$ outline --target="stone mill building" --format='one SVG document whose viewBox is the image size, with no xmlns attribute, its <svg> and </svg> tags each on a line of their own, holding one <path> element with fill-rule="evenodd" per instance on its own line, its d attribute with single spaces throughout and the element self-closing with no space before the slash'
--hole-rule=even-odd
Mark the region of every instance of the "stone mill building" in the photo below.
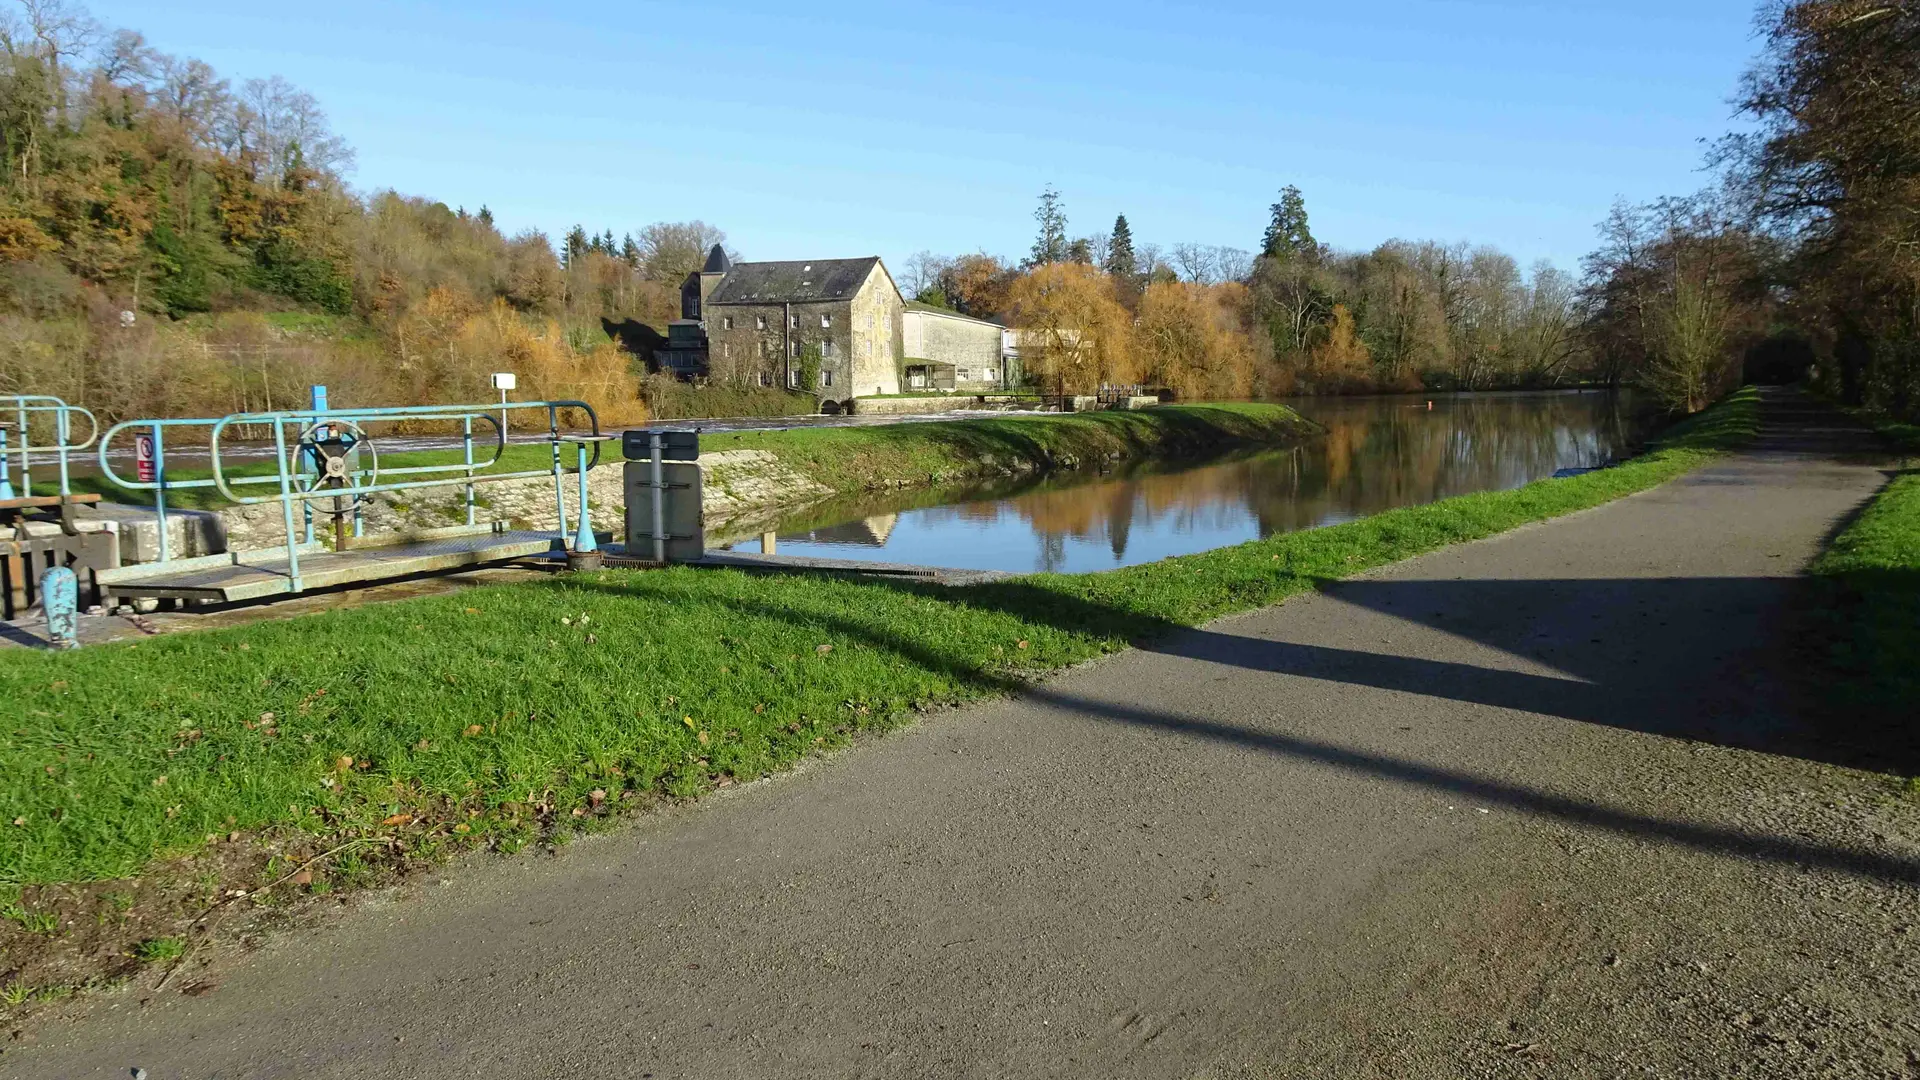
<svg viewBox="0 0 1920 1080">
<path fill-rule="evenodd" d="M 662 369 L 685 374 L 704 373 L 716 379 L 813 391 L 825 402 L 846 403 L 857 396 L 899 393 L 905 302 L 879 257 L 801 261 L 735 263 L 715 244 L 701 269 L 687 277 L 681 292 L 681 319 L 669 325 L 668 345 L 656 353 Z M 803 386 L 803 361 L 810 345 L 817 349 L 818 365 L 810 386 Z"/>
</svg>

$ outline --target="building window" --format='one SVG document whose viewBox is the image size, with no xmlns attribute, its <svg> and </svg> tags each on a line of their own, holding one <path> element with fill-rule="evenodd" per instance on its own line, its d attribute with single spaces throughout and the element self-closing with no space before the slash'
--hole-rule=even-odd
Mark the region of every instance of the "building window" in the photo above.
<svg viewBox="0 0 1920 1080">
<path fill-rule="evenodd" d="M 799 329 L 799 316 L 795 315 L 789 315 L 788 320 L 789 329 Z"/>
<path fill-rule="evenodd" d="M 819 374 L 819 385 L 822 387 L 832 387 L 832 370 L 822 368 Z"/>
<path fill-rule="evenodd" d="M 732 316 L 724 316 L 722 320 L 723 328 L 727 330 L 733 330 L 733 320 Z"/>
<path fill-rule="evenodd" d="M 822 314 L 820 317 L 820 324 L 821 328 L 830 328 L 832 323 L 830 314 Z"/>
<path fill-rule="evenodd" d="M 799 389 L 799 374 L 797 370 L 788 369 L 788 384 L 791 389 Z"/>
<path fill-rule="evenodd" d="M 823 357 L 830 357 L 834 355 L 834 343 L 830 338 L 821 342 L 821 353 Z"/>
<path fill-rule="evenodd" d="M 730 359 L 730 343 L 722 342 L 722 354 L 723 358 Z"/>
<path fill-rule="evenodd" d="M 773 379 L 770 373 L 762 371 L 757 376 L 757 381 L 760 386 L 765 387 L 771 387 Z"/>
<path fill-rule="evenodd" d="M 756 330 L 765 331 L 767 328 L 767 318 L 764 316 L 756 316 Z"/>
<path fill-rule="evenodd" d="M 803 346 L 800 341 L 796 340 L 791 342 L 791 351 L 794 358 L 800 358 Z"/>
</svg>

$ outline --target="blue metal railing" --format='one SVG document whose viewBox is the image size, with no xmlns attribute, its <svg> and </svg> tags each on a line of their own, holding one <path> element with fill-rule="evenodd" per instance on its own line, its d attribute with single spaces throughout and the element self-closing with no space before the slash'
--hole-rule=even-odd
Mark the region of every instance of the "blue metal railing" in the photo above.
<svg viewBox="0 0 1920 1080">
<path fill-rule="evenodd" d="M 99 432 L 98 422 L 92 413 L 83 407 L 71 405 L 57 397 L 42 395 L 0 395 L 0 498 L 32 497 L 32 455 L 53 454 L 58 471 L 58 493 L 62 498 L 70 495 L 70 455 L 83 451 L 93 444 Z M 36 447 L 32 442 L 36 421 L 42 426 L 51 425 L 53 442 Z M 87 422 L 86 439 L 75 439 L 73 429 L 76 418 Z M 15 489 L 11 459 L 19 458 L 20 487 Z"/>
<path fill-rule="evenodd" d="M 586 500 L 585 473 L 600 462 L 598 441 L 590 457 L 582 448 L 572 469 L 562 461 L 561 443 L 583 441 L 563 434 L 559 419 L 564 411 L 584 413 L 592 439 L 600 438 L 597 414 L 585 402 L 569 400 L 438 406 L 326 409 L 324 388 L 315 387 L 315 408 L 199 418 L 129 420 L 112 426 L 100 435 L 99 465 L 106 478 L 123 489 L 153 492 L 159 535 L 159 572 L 170 559 L 167 496 L 170 491 L 210 488 L 237 505 L 280 503 L 286 532 L 289 592 L 300 592 L 299 547 L 314 542 L 314 503 L 325 498 L 352 502 L 352 535 L 364 535 L 363 504 L 367 496 L 378 493 L 463 485 L 466 525 L 476 525 L 476 484 L 552 476 L 560 535 L 569 534 L 564 476 L 578 473 L 583 535 L 591 536 Z M 365 425 L 437 423 L 458 423 L 461 458 L 453 462 L 381 468 L 377 448 Z M 506 454 L 510 412 L 544 411 L 549 460 L 544 469 L 489 472 Z M 167 433 L 190 427 L 206 428 L 211 476 L 169 479 L 166 470 Z M 222 456 L 230 430 L 271 429 L 273 472 L 250 473 Z M 151 479 L 128 479 L 115 471 L 109 458 L 115 438 L 126 431 L 150 440 Z M 483 460 L 475 459 L 475 421 L 491 426 L 492 454 Z M 336 527 L 344 512 L 336 505 Z"/>
</svg>

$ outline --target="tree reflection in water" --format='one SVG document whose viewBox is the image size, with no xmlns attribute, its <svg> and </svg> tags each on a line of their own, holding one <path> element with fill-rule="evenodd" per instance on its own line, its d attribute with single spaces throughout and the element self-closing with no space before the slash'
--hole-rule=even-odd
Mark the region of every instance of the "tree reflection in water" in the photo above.
<svg viewBox="0 0 1920 1080">
<path fill-rule="evenodd" d="M 1295 447 L 1198 465 L 1151 468 L 1093 477 L 1066 477 L 1010 488 L 902 495 L 817 508 L 779 528 L 781 553 L 881 560 L 978 569 L 1081 572 L 1151 561 L 1475 491 L 1513 488 L 1569 467 L 1593 467 L 1631 452 L 1657 419 L 1626 396 L 1591 391 L 1307 399 L 1290 404 L 1327 428 L 1326 436 Z"/>
</svg>

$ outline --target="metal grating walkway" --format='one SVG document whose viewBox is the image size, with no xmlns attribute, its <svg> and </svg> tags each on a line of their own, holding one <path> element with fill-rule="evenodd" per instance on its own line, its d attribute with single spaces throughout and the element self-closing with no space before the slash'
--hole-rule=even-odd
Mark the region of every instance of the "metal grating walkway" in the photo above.
<svg viewBox="0 0 1920 1080">
<path fill-rule="evenodd" d="M 349 549 L 342 552 L 318 551 L 298 557 L 303 590 L 400 577 L 424 572 L 473 566 L 564 550 L 561 534 L 550 532 L 508 531 L 479 533 Z M 194 566 L 145 574 L 146 567 L 132 567 L 115 574 L 107 588 L 115 596 L 165 598 L 228 602 L 289 593 L 288 561 L 282 549 L 237 554 L 232 562 L 195 561 Z"/>
</svg>

